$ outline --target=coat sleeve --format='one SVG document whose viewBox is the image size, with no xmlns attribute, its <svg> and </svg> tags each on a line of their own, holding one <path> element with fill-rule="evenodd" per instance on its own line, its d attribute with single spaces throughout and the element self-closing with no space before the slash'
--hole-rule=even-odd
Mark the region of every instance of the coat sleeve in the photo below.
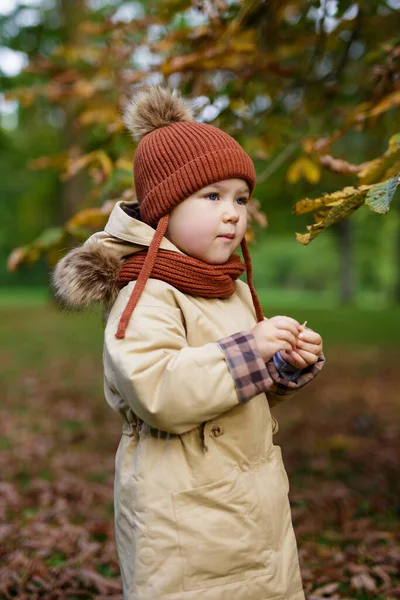
<svg viewBox="0 0 400 600">
<path fill-rule="evenodd" d="M 321 371 L 326 362 L 324 354 L 321 354 L 316 363 L 301 370 L 295 379 L 288 379 L 281 375 L 277 369 L 276 362 L 272 359 L 266 363 L 266 367 L 273 382 L 268 394 L 268 399 L 270 407 L 272 407 L 298 392 L 305 386 L 311 382 Z"/>
<path fill-rule="evenodd" d="M 254 337 L 246 332 L 240 333 L 197 347 L 190 347 L 187 342 L 184 322 L 181 310 L 173 307 L 147 306 L 139 304 L 134 311 L 123 339 L 117 339 L 115 335 L 120 315 L 111 314 L 105 330 L 104 356 L 105 370 L 105 383 L 125 401 L 137 416 L 152 427 L 175 434 L 182 434 L 252 398 L 266 391 L 273 384 L 265 365 L 255 345 Z"/>
</svg>

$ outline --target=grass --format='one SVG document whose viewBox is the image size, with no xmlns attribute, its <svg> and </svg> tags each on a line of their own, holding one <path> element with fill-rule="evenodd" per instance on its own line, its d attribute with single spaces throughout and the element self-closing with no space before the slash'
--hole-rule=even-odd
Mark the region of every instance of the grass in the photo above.
<svg viewBox="0 0 400 600">
<path fill-rule="evenodd" d="M 40 306 L 48 302 L 51 296 L 48 288 L 44 287 L 33 287 L 14 287 L 1 289 L 0 294 L 0 307 L 35 306 L 39 305 Z"/>
<path fill-rule="evenodd" d="M 64 346 L 70 348 L 77 344 L 84 354 L 98 353 L 101 347 L 103 326 L 101 310 L 97 309 L 75 314 L 59 312 L 49 296 L 47 289 L 34 288 L 26 290 L 16 289 L 3 290 L 0 294 L 0 314 L 4 325 L 0 334 L 0 342 L 26 362 L 30 359 L 43 366 L 47 364 L 49 350 L 56 345 L 62 354 Z M 355 306 L 344 307 L 334 304 L 332 297 L 305 291 L 269 290 L 262 289 L 258 291 L 266 316 L 284 314 L 297 318 L 301 323 L 308 320 L 308 326 L 319 332 L 323 336 L 326 349 L 330 345 L 350 345 L 356 347 L 362 345 L 377 346 L 398 344 L 398 324 L 400 320 L 400 306 L 382 308 L 378 300 L 374 308 L 367 296 Z M 31 337 L 26 338 L 23 333 L 28 319 Z M 52 334 L 57 330 L 57 340 Z M 20 312 L 24 308 L 28 312 Z"/>
</svg>

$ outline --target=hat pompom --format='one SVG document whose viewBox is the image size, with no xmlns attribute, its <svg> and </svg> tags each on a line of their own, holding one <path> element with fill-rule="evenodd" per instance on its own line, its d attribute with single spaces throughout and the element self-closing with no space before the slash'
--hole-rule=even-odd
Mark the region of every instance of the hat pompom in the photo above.
<svg viewBox="0 0 400 600">
<path fill-rule="evenodd" d="M 131 132 L 135 140 L 139 140 L 149 133 L 159 128 L 167 126 L 175 122 L 193 121 L 193 111 L 191 103 L 187 100 L 183 98 L 177 90 L 172 90 L 158 86 L 145 86 L 134 92 L 125 109 L 123 115 L 123 120 L 126 126 Z"/>
</svg>

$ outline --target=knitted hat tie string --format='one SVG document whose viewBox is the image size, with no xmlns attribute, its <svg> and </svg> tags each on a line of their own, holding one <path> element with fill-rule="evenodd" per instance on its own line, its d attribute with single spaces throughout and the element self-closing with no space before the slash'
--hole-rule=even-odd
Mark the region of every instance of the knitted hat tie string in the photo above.
<svg viewBox="0 0 400 600">
<path fill-rule="evenodd" d="M 120 339 L 125 337 L 125 331 L 132 313 L 138 302 L 147 281 L 150 277 L 164 281 L 186 294 L 212 299 L 219 298 L 229 298 L 236 291 L 235 281 L 246 269 L 247 281 L 251 294 L 256 315 L 257 321 L 261 322 L 264 318 L 263 311 L 253 284 L 251 259 L 246 240 L 242 239 L 241 246 L 245 263 L 240 260 L 239 255 L 233 254 L 225 264 L 210 264 L 190 256 L 172 251 L 158 248 L 162 240 L 158 238 L 169 223 L 160 222 L 148 251 L 141 251 L 127 257 L 121 268 L 118 284 L 121 289 L 131 281 L 137 281 L 120 320 L 116 337 Z M 168 222 L 168 214 L 164 219 Z"/>
<path fill-rule="evenodd" d="M 167 229 L 169 220 L 169 213 L 159 220 L 155 233 L 149 247 L 147 255 L 135 286 L 120 319 L 117 332 L 115 335 L 116 338 L 121 339 L 125 338 L 125 331 L 132 313 L 137 304 L 140 297 L 144 289 L 146 283 L 150 276 L 156 260 L 158 250 L 164 235 Z"/>
<path fill-rule="evenodd" d="M 246 266 L 246 275 L 248 286 L 249 286 L 256 314 L 257 321 L 260 322 L 264 320 L 264 316 L 262 307 L 253 284 L 253 276 L 251 258 L 246 239 L 244 237 L 241 243 L 241 247 Z"/>
</svg>

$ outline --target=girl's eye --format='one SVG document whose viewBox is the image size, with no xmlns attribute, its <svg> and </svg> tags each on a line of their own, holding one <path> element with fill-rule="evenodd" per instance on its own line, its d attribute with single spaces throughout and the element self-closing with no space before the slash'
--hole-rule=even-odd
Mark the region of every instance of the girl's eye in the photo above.
<svg viewBox="0 0 400 600">
<path fill-rule="evenodd" d="M 246 197 L 242 197 L 237 199 L 238 203 L 242 205 L 246 205 L 248 202 L 248 198 Z"/>
<path fill-rule="evenodd" d="M 207 194 L 207 198 L 210 198 L 212 200 L 216 200 L 218 198 L 218 194 L 216 193 L 209 193 L 211 194 Z"/>
</svg>

